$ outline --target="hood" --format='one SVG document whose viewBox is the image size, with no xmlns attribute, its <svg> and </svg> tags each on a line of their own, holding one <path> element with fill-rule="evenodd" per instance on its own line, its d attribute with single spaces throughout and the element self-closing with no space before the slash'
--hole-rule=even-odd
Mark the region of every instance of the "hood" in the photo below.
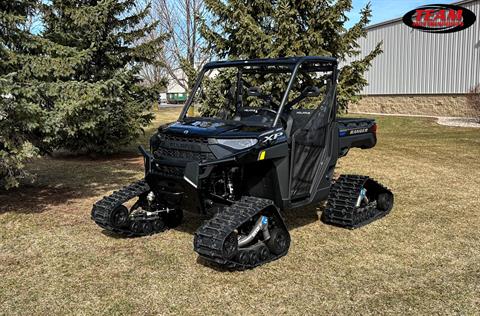
<svg viewBox="0 0 480 316">
<path fill-rule="evenodd" d="M 161 128 L 160 132 L 170 134 L 178 134 L 183 136 L 202 137 L 245 137 L 256 137 L 265 132 L 273 129 L 273 127 L 245 125 L 240 122 L 216 120 L 192 120 L 177 121 Z"/>
</svg>

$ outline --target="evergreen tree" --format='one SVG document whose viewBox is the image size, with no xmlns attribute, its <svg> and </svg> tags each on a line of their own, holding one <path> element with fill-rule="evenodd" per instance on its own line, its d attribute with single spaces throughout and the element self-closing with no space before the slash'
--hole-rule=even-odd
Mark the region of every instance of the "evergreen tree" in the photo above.
<svg viewBox="0 0 480 316">
<path fill-rule="evenodd" d="M 39 101 L 45 112 L 44 141 L 48 148 L 64 148 L 75 152 L 100 153 L 111 153 L 138 137 L 143 127 L 151 121 L 153 116 L 150 110 L 158 87 L 148 87 L 141 84 L 138 74 L 142 63 L 155 63 L 155 56 L 161 48 L 164 37 L 149 41 L 139 41 L 155 28 L 155 24 L 146 25 L 142 22 L 149 10 L 148 6 L 138 12 L 135 8 L 135 0 L 54 0 L 43 6 L 44 26 L 43 39 L 37 50 L 44 57 L 40 59 L 29 56 L 25 62 L 24 72 L 34 75 L 33 83 L 38 87 Z"/>
<path fill-rule="evenodd" d="M 346 13 L 352 9 L 352 0 L 313 0 L 309 1 L 295 0 L 205 0 L 212 17 L 209 25 L 203 24 L 202 33 L 212 49 L 219 57 L 232 59 L 255 58 L 266 58 L 313 55 L 333 56 L 344 62 L 348 58 L 359 56 L 360 52 L 357 40 L 366 35 L 365 26 L 370 22 L 371 10 L 369 4 L 361 10 L 361 20 L 348 30 L 345 25 L 347 21 Z M 370 65 L 372 60 L 381 52 L 381 42 L 368 55 L 342 67 L 339 78 L 338 93 L 338 101 L 341 109 L 346 110 L 349 102 L 357 100 L 357 95 L 367 83 L 363 75 Z"/>
<path fill-rule="evenodd" d="M 33 102 L 32 96 L 33 92 L 30 86 L 26 86 L 17 80 L 18 74 L 22 69 L 22 56 L 27 54 L 33 41 L 32 37 L 25 29 L 25 23 L 35 6 L 37 1 L 23 0 L 0 1 L 0 187 L 9 188 L 16 186 L 21 178 L 25 177 L 24 166 L 26 160 L 35 156 L 38 152 L 37 146 L 39 138 L 38 130 L 41 125 L 42 112 L 37 103 Z"/>
</svg>

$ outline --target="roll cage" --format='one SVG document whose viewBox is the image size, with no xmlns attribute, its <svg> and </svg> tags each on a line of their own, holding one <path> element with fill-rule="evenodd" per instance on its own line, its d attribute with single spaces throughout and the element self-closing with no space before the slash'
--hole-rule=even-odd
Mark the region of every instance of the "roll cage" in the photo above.
<svg viewBox="0 0 480 316">
<path fill-rule="evenodd" d="M 272 124 L 272 127 L 277 126 L 281 116 L 288 102 L 288 97 L 299 71 L 304 73 L 321 71 L 325 72 L 332 71 L 332 83 L 336 83 L 338 75 L 337 60 L 332 57 L 305 56 L 305 57 L 272 58 L 260 59 L 241 60 L 229 61 L 216 61 L 208 63 L 203 67 L 197 78 L 193 88 L 185 104 L 179 117 L 179 120 L 183 120 L 186 116 L 190 107 L 192 105 L 194 97 L 201 84 L 206 72 L 215 69 L 234 67 L 239 69 L 245 73 L 249 71 L 246 67 L 254 67 L 258 70 L 264 69 L 265 73 L 284 73 L 291 72 L 287 87 L 284 93 L 277 111 L 275 119 Z M 278 68 L 268 68 L 272 66 L 283 66 Z"/>
</svg>

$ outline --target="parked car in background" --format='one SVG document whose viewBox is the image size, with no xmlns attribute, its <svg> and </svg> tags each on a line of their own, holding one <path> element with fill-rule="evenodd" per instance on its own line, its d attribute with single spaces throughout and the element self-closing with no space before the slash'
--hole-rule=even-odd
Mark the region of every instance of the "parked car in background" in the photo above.
<svg viewBox="0 0 480 316">
<path fill-rule="evenodd" d="M 188 94 L 186 92 L 184 93 L 167 93 L 166 99 L 167 97 L 167 103 L 171 104 L 175 104 L 184 103 L 187 99 Z"/>
</svg>

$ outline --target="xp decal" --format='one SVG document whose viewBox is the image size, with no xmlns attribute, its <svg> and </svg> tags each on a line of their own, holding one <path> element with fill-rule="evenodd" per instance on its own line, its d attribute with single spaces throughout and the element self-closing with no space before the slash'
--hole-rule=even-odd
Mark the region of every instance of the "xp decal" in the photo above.
<svg viewBox="0 0 480 316">
<path fill-rule="evenodd" d="M 410 27 L 424 32 L 437 33 L 448 33 L 460 31 L 466 29 L 475 23 L 476 17 L 473 12 L 463 7 L 457 5 L 443 4 L 432 4 L 430 5 L 425 5 L 410 11 L 403 16 L 403 22 Z"/>
<path fill-rule="evenodd" d="M 262 142 L 263 143 L 272 142 L 285 135 L 284 134 L 283 132 L 279 132 L 277 133 L 266 136 L 265 137 Z"/>
</svg>

